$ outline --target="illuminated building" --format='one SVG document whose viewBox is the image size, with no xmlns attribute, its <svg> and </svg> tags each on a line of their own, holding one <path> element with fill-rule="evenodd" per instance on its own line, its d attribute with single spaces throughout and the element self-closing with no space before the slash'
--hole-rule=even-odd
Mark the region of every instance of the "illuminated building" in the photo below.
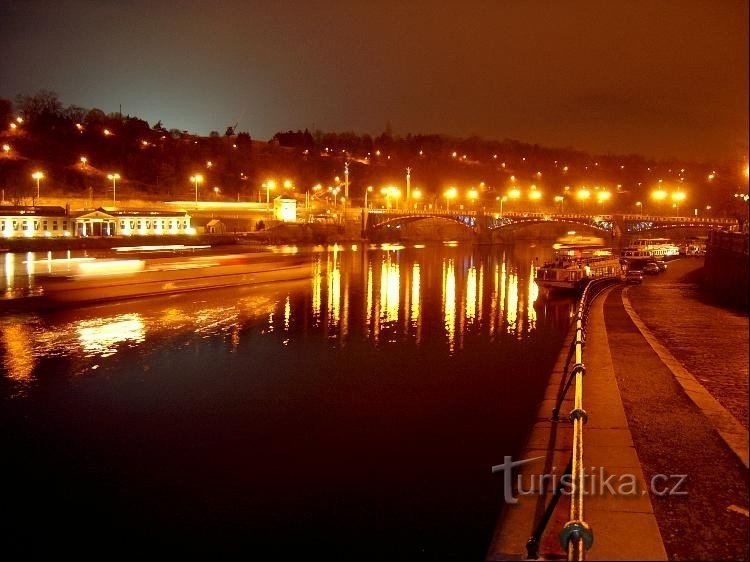
<svg viewBox="0 0 750 562">
<path fill-rule="evenodd" d="M 273 213 L 274 219 L 284 222 L 296 222 L 296 209 L 297 203 L 296 199 L 279 196 L 274 199 L 274 204 Z"/>
<path fill-rule="evenodd" d="M 181 211 L 141 210 L 106 210 L 102 208 L 69 212 L 65 208 L 57 206 L 0 206 L 0 236 L 7 238 L 28 238 L 73 236 L 84 237 L 144 235 L 145 236 L 171 234 L 195 234 L 189 215 Z"/>
</svg>

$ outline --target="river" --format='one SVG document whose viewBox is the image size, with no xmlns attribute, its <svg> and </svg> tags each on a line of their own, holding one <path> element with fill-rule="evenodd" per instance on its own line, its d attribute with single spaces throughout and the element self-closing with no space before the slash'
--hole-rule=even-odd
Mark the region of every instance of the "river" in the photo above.
<svg viewBox="0 0 750 562">
<path fill-rule="evenodd" d="M 481 247 L 465 245 L 318 247 L 312 253 L 315 276 L 300 282 L 147 298 L 38 314 L 6 315 L 0 319 L 0 444 L 4 452 L 4 551 L 17 554 L 101 556 L 152 555 L 186 556 L 264 553 L 272 558 L 307 557 L 374 559 L 483 559 L 503 500 L 490 466 L 519 451 L 538 406 L 572 314 L 571 299 L 545 300 L 533 280 L 534 267 L 549 257 L 548 244 Z M 9 255 L 3 259 L 2 289 L 32 286 L 46 256 Z"/>
</svg>

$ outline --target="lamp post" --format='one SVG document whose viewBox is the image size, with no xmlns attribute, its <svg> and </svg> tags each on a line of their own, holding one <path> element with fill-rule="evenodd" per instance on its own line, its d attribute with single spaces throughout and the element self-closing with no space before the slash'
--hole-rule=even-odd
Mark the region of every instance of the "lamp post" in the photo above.
<svg viewBox="0 0 750 562">
<path fill-rule="evenodd" d="M 558 195 L 554 197 L 554 201 L 558 203 L 560 203 L 560 214 L 563 214 L 564 202 L 565 199 L 563 195 Z"/>
<path fill-rule="evenodd" d="M 601 205 L 599 206 L 603 207 L 604 203 L 609 200 L 611 199 L 611 193 L 607 191 L 598 191 L 597 194 L 597 202 Z"/>
<path fill-rule="evenodd" d="M 653 199 L 657 202 L 657 207 L 658 209 L 658 204 L 666 199 L 668 195 L 666 191 L 662 189 L 658 189 L 654 191 L 653 191 L 651 195 Z"/>
<path fill-rule="evenodd" d="M 677 192 L 672 193 L 672 199 L 674 202 L 676 211 L 676 215 L 679 216 L 679 211 L 680 203 L 686 199 L 686 193 L 679 191 L 675 191 Z"/>
<path fill-rule="evenodd" d="M 194 183 L 195 197 L 195 203 L 196 209 L 198 206 L 198 184 L 202 182 L 203 180 L 203 176 L 199 174 L 196 174 L 190 177 L 190 181 Z"/>
<path fill-rule="evenodd" d="M 40 181 L 45 178 L 43 172 L 39 171 L 35 171 L 32 175 L 32 179 L 36 180 L 37 193 L 36 197 L 37 201 L 39 200 L 40 196 Z"/>
<path fill-rule="evenodd" d="M 507 197 L 508 200 L 519 200 L 521 196 L 521 190 L 515 187 L 510 190 L 509 191 Z M 518 207 L 515 208 L 518 209 Z"/>
<path fill-rule="evenodd" d="M 262 184 L 262 187 L 266 189 L 267 209 L 271 210 L 270 209 L 270 191 L 276 188 L 276 184 L 274 180 L 267 180 L 266 182 Z"/>
<path fill-rule="evenodd" d="M 422 194 L 421 190 L 417 187 L 411 194 L 412 197 L 415 202 L 414 204 L 414 208 L 416 211 L 417 205 L 418 205 L 420 200 L 421 200 Z"/>
<path fill-rule="evenodd" d="M 456 198 L 457 194 L 457 189 L 454 187 L 450 187 L 449 189 L 445 191 L 444 196 L 446 199 L 446 208 L 447 212 L 450 212 L 450 200 Z"/>
<path fill-rule="evenodd" d="M 112 186 L 113 192 L 113 204 L 117 203 L 116 202 L 116 184 L 117 180 L 121 177 L 119 173 L 110 173 L 107 177 L 111 182 L 112 180 L 113 188 Z"/>
<path fill-rule="evenodd" d="M 498 199 L 500 203 L 500 215 L 502 218 L 503 214 L 503 206 L 504 202 L 508 200 L 508 196 L 507 195 L 503 195 L 503 196 L 498 197 Z"/>
<path fill-rule="evenodd" d="M 585 189 L 581 189 L 576 192 L 576 197 L 581 201 L 582 209 L 582 210 L 585 209 L 585 204 L 586 200 L 590 198 L 590 194 L 591 195 L 589 190 L 584 188 Z"/>
<path fill-rule="evenodd" d="M 389 188 L 389 193 L 390 197 L 392 197 L 395 202 L 395 209 L 398 210 L 399 206 L 399 201 L 401 194 L 401 190 L 393 186 Z"/>
<path fill-rule="evenodd" d="M 374 189 L 372 185 L 367 186 L 367 187 L 365 191 L 364 198 L 364 206 L 366 210 L 368 207 L 368 193 L 371 193 Z"/>
</svg>

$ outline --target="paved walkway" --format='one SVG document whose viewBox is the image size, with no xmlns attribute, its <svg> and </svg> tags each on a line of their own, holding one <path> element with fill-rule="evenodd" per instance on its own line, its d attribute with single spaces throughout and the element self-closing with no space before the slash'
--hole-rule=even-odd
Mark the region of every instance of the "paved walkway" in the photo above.
<svg viewBox="0 0 750 562">
<path fill-rule="evenodd" d="M 603 306 L 606 296 L 602 296 L 594 303 L 589 319 L 584 357 L 587 373 L 584 382 L 584 407 L 590 418 L 584 429 L 584 465 L 592 470 L 592 483 L 596 481 L 595 493 L 585 498 L 584 517 L 594 531 L 596 540 L 586 556 L 589 560 L 666 560 L 667 556 L 654 513 L 647 480 L 644 474 L 620 394 L 609 344 L 610 336 L 606 330 Z M 602 475 L 611 479 L 615 494 L 601 487 Z M 629 480 L 634 478 L 635 486 L 628 487 Z"/>
<path fill-rule="evenodd" d="M 594 531 L 594 544 L 587 556 L 587 560 L 714 559 L 746 560 L 750 554 L 748 504 L 747 435 L 748 317 L 703 303 L 690 278 L 701 265 L 699 260 L 681 260 L 670 263 L 669 273 L 647 278 L 641 287 L 615 287 L 597 301 L 592 310 L 584 356 L 587 371 L 584 384 L 584 406 L 590 416 L 584 435 L 584 463 L 592 475 L 602 468 L 615 486 L 632 474 L 638 494 L 612 494 L 598 489 L 586 497 L 584 516 Z M 521 473 L 538 474 L 563 466 L 571 454 L 569 424 L 550 424 L 549 413 L 560 384 L 564 353 L 555 369 L 536 424 L 521 458 L 544 456 L 544 461 L 522 467 Z M 507 508 L 487 559 L 523 558 L 523 545 L 546 502 L 535 495 Z M 543 538 L 541 552 L 545 558 L 562 556 L 556 537 L 566 518 L 569 504 L 564 497 Z M 570 410 L 567 400 L 560 413 Z"/>
<path fill-rule="evenodd" d="M 744 427 L 748 430 L 748 374 L 749 370 L 748 351 L 750 344 L 750 326 L 747 314 L 742 314 L 704 302 L 696 286 L 696 278 L 703 263 L 702 259 L 689 258 L 671 261 L 666 273 L 653 277 L 647 277 L 643 285 L 630 287 L 628 297 L 635 311 L 651 331 L 670 352 Z"/>
<path fill-rule="evenodd" d="M 631 319 L 624 307 L 621 288 L 616 288 L 606 298 L 604 315 L 610 351 L 623 405 L 640 463 L 647 482 L 657 479 L 659 492 L 676 483 L 685 474 L 684 483 L 678 491 L 685 491 L 687 495 L 661 495 L 651 490 L 650 497 L 667 554 L 670 559 L 722 559 L 743 560 L 748 558 L 748 538 L 749 522 L 746 511 L 748 506 L 748 472 L 740 459 L 726 444 L 705 414 L 688 395 L 673 373 L 657 354 Z M 691 309 L 692 302 L 686 299 L 681 303 L 685 314 L 699 319 L 699 314 Z M 697 347 L 708 345 L 705 341 L 695 338 L 692 344 Z M 663 315 L 662 326 L 672 320 L 669 316 Z M 646 292 L 652 280 L 646 279 Z"/>
</svg>

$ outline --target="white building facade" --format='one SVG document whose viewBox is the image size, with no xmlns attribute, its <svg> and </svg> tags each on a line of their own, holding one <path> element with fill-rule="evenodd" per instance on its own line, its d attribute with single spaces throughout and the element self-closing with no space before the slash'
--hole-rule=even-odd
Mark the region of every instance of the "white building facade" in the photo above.
<svg viewBox="0 0 750 562">
<path fill-rule="evenodd" d="M 190 217 L 186 212 L 174 211 L 140 210 L 107 210 L 103 208 L 70 212 L 62 207 L 44 206 L 27 207 L 13 206 L 0 206 L 0 237 L 9 238 L 29 238 L 74 236 L 79 237 L 136 236 L 149 236 L 195 234 L 196 230 L 192 227 Z"/>
</svg>

